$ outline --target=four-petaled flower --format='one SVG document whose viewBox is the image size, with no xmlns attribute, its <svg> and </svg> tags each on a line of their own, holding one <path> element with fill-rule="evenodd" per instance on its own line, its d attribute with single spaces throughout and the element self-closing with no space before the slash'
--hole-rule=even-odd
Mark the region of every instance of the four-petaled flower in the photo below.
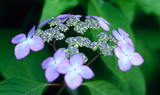
<svg viewBox="0 0 160 95">
<path fill-rule="evenodd" d="M 115 55 L 119 58 L 118 63 L 119 68 L 123 71 L 126 71 L 130 69 L 132 65 L 137 65 L 135 66 L 140 65 L 144 62 L 144 61 L 140 54 L 135 52 L 134 51 L 134 47 L 133 46 L 129 44 L 126 44 L 121 47 L 117 47 L 114 49 Z"/>
<path fill-rule="evenodd" d="M 73 90 L 80 86 L 82 82 L 82 78 L 87 79 L 89 79 L 93 77 L 94 75 L 93 71 L 87 66 L 83 65 L 84 61 L 84 60 L 81 54 L 76 54 L 72 56 L 69 61 L 63 62 L 62 64 L 58 65 L 57 69 L 58 71 L 59 72 L 63 74 L 66 74 L 64 80 L 65 78 L 65 81 L 69 88 L 71 88 Z"/>
<path fill-rule="evenodd" d="M 131 39 L 129 38 L 129 34 L 124 31 L 123 29 L 119 28 L 118 27 L 118 32 L 115 30 L 112 31 L 113 36 L 118 40 L 118 46 L 123 46 L 125 44 L 130 43 L 128 44 L 133 45 L 133 43 Z"/>
<path fill-rule="evenodd" d="M 58 77 L 60 74 L 57 70 L 57 66 L 65 61 L 69 61 L 68 60 L 66 57 L 66 56 L 65 52 L 61 49 L 58 50 L 54 53 L 53 57 L 50 57 L 46 59 L 41 63 L 43 64 L 41 64 L 43 69 L 46 69 L 45 74 L 46 79 L 47 77 L 48 82 L 51 82 L 58 78 Z"/>
<path fill-rule="evenodd" d="M 15 55 L 17 59 L 21 59 L 28 55 L 30 51 L 30 49 L 33 51 L 37 51 L 41 50 L 44 46 L 43 40 L 38 36 L 33 36 L 35 30 L 35 26 L 33 26 L 33 27 L 29 32 L 27 37 L 27 39 L 25 34 L 20 34 L 16 36 L 14 38 L 13 37 L 11 42 L 14 44 L 17 44 L 15 48 Z"/>
<path fill-rule="evenodd" d="M 109 31 L 109 26 L 107 25 L 112 25 L 110 23 L 101 17 L 95 16 L 88 15 L 90 16 L 86 16 L 86 18 L 90 18 L 91 17 L 97 20 L 98 20 L 99 25 L 106 31 Z"/>
</svg>

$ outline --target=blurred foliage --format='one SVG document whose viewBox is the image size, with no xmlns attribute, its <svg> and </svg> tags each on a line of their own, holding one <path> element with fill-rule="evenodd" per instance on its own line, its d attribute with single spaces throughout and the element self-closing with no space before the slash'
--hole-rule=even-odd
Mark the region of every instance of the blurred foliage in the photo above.
<svg viewBox="0 0 160 95">
<path fill-rule="evenodd" d="M 42 84 L 43 83 L 36 82 L 22 78 L 20 78 L 16 77 L 18 78 L 13 78 L 7 79 L 1 82 L 0 83 L 0 91 L 1 91 L 0 93 L 4 95 L 10 95 L 12 92 L 12 95 L 39 95 L 41 94 L 43 90 L 46 85 Z"/>
<path fill-rule="evenodd" d="M 11 43 L 11 39 L 18 34 L 23 33 L 27 34 L 30 29 L 33 25 L 37 25 L 42 21 L 59 15 L 63 13 L 79 14 L 88 15 L 93 15 L 102 17 L 111 23 L 109 26 L 111 30 L 106 33 L 111 33 L 112 29 L 122 28 L 129 33 L 132 40 L 135 46 L 135 51 L 140 53 L 143 57 L 145 61 L 141 66 L 132 66 L 131 70 L 124 72 L 120 71 L 117 64 L 117 58 L 114 56 L 101 57 L 94 61 L 90 66 L 93 70 L 95 74 L 95 77 L 89 80 L 84 80 L 84 84 L 80 87 L 77 90 L 73 91 L 66 87 L 62 92 L 62 94 L 69 95 L 135 95 L 159 95 L 160 84 L 159 80 L 160 80 L 159 74 L 160 71 L 158 67 L 160 66 L 159 62 L 160 50 L 160 12 L 160 0 L 22 0 L 24 1 L 18 0 L 6 0 L 8 1 L 2 0 L 0 2 L 0 20 L 2 25 L 0 27 L 0 36 L 1 34 L 0 43 L 0 80 L 2 80 L 0 83 L 0 94 L 10 95 L 11 93 L 14 95 L 22 95 L 22 93 L 28 95 L 40 95 L 42 92 L 44 95 L 48 95 L 57 93 L 60 87 L 56 88 L 49 87 L 48 89 L 44 86 L 47 82 L 44 75 L 44 71 L 41 67 L 41 62 L 46 58 L 53 55 L 54 52 L 50 46 L 46 43 L 45 48 L 40 51 L 36 52 L 30 51 L 29 55 L 23 59 L 17 60 L 14 55 L 14 47 L 16 46 Z M 90 30 L 83 35 L 93 39 L 91 40 L 97 40 L 94 35 L 105 30 L 100 29 L 98 30 Z M 83 49 L 88 57 L 90 61 L 96 53 L 89 50 Z M 64 46 L 61 42 L 58 42 L 58 47 Z M 66 36 L 73 35 L 71 31 Z"/>
</svg>

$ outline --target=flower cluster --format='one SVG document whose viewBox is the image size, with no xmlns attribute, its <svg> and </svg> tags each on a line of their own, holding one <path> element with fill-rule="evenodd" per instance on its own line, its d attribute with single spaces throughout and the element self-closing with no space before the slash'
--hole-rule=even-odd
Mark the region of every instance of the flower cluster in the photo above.
<svg viewBox="0 0 160 95">
<path fill-rule="evenodd" d="M 15 55 L 17 59 L 21 59 L 25 57 L 29 54 L 30 50 L 34 51 L 38 51 L 44 48 L 44 42 L 48 42 L 54 48 L 55 52 L 52 57 L 49 57 L 44 60 L 41 65 L 44 70 L 45 68 L 45 76 L 48 82 L 52 82 L 58 78 L 60 74 L 65 74 L 64 79 L 66 83 L 67 86 L 73 90 L 80 86 L 82 83 L 82 79 L 89 79 L 93 77 L 94 75 L 93 71 L 90 69 L 88 65 L 96 59 L 94 58 L 87 64 L 83 65 L 88 61 L 87 55 L 86 57 L 85 53 L 80 52 L 80 49 L 84 47 L 94 51 L 97 51 L 99 53 L 95 56 L 109 56 L 114 54 L 119 58 L 118 61 L 118 65 L 121 71 L 126 71 L 130 69 L 132 65 L 138 65 L 142 64 L 144 60 L 143 59 L 139 53 L 135 52 L 132 40 L 129 38 L 129 34 L 124 31 L 123 29 L 119 28 L 118 27 L 118 31 L 114 30 L 113 29 L 112 34 L 105 33 L 110 30 L 109 25 L 111 25 L 110 23 L 101 17 L 95 16 L 86 16 L 86 20 L 82 21 L 81 20 L 82 15 L 63 14 L 46 20 L 39 24 L 37 30 L 35 26 L 30 30 L 27 36 L 27 38 L 25 34 L 20 34 L 11 39 L 13 44 L 17 44 L 15 48 Z M 96 35 L 96 36 L 98 40 L 97 41 L 93 41 L 88 38 L 89 37 L 84 37 L 83 34 L 88 31 L 86 30 L 93 29 L 99 29 L 100 27 L 105 31 L 101 32 Z M 69 47 L 65 48 L 60 48 L 56 51 L 55 44 L 51 44 L 50 42 L 60 40 L 64 40 L 64 38 Z M 70 30 L 70 28 L 78 35 L 66 38 L 65 33 Z M 49 24 L 49 28 L 44 30 L 39 28 L 47 24 Z"/>
<path fill-rule="evenodd" d="M 132 65 L 141 65 L 144 61 L 140 54 L 135 52 L 134 53 L 134 48 L 132 40 L 129 38 L 129 34 L 124 31 L 123 29 L 119 28 L 118 27 L 118 32 L 115 30 L 112 31 L 113 35 L 118 41 L 118 46 L 115 48 L 114 49 L 115 55 L 119 58 L 118 63 L 119 68 L 123 71 L 126 71 L 130 69 Z"/>
<path fill-rule="evenodd" d="M 44 45 L 42 38 L 38 36 L 33 36 L 35 30 L 35 26 L 33 26 L 33 27 L 29 32 L 27 37 L 27 39 L 25 34 L 20 34 L 14 37 L 11 42 L 14 44 L 17 44 L 15 48 L 15 55 L 17 59 L 21 59 L 25 57 L 29 54 L 30 50 L 30 49 L 34 51 L 38 51 L 42 49 L 43 49 Z"/>
<path fill-rule="evenodd" d="M 42 62 L 42 68 L 45 69 L 46 69 L 45 75 L 49 83 L 50 82 L 51 82 L 58 78 L 59 74 L 65 74 L 65 81 L 68 86 L 72 89 L 75 89 L 80 86 L 82 82 L 82 78 L 87 79 L 89 79 L 93 77 L 94 75 L 93 71 L 87 66 L 82 64 L 84 63 L 84 59 L 81 54 L 78 54 L 80 53 L 74 55 L 69 59 L 67 59 L 66 54 L 62 49 L 58 49 L 60 50 L 57 50 L 53 56 L 48 58 Z"/>
</svg>

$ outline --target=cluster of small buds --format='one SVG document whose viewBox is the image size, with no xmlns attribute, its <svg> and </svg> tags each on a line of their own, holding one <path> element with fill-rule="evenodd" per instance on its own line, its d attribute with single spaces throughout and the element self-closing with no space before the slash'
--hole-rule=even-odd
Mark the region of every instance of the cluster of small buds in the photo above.
<svg viewBox="0 0 160 95">
<path fill-rule="evenodd" d="M 74 28 L 74 31 L 78 33 L 83 34 L 88 30 L 87 23 L 83 22 L 79 22 L 79 24 L 78 22 Z"/>
<path fill-rule="evenodd" d="M 96 51 L 98 48 L 99 50 L 98 46 L 98 42 L 97 41 L 93 41 L 92 43 L 91 41 L 90 48 L 91 49 L 94 51 Z"/>
<path fill-rule="evenodd" d="M 85 55 L 84 53 L 80 53 L 78 48 L 73 46 L 68 46 L 68 48 L 64 49 L 66 48 L 59 48 L 62 50 L 66 53 L 66 57 L 69 59 L 70 58 L 74 55 L 76 54 L 80 54 L 84 59 L 85 64 L 88 60 L 88 59 Z"/>
<path fill-rule="evenodd" d="M 98 42 L 97 46 L 100 50 L 103 55 L 106 56 L 114 54 L 113 53 L 113 51 L 115 47 L 115 45 L 113 46 L 111 46 L 107 43 L 112 42 L 116 43 L 116 39 L 111 35 L 109 35 L 106 33 L 101 32 L 101 34 L 100 32 L 97 36 L 98 40 L 97 44 Z"/>
<path fill-rule="evenodd" d="M 93 18 L 86 18 L 85 22 L 86 22 L 88 28 L 93 29 L 97 29 L 101 26 L 98 24 L 98 20 L 97 20 Z"/>
<path fill-rule="evenodd" d="M 72 46 L 77 47 L 89 47 L 91 42 L 87 37 L 75 36 L 77 37 L 70 37 L 65 40 L 66 42 L 67 43 Z"/>
<path fill-rule="evenodd" d="M 51 21 L 50 21 L 47 23 L 51 26 L 49 27 L 55 27 L 53 26 L 60 25 L 61 24 L 61 20 L 59 18 L 55 18 L 53 17 Z"/>
<path fill-rule="evenodd" d="M 44 42 L 48 42 L 53 41 L 53 39 L 59 40 L 63 40 L 65 37 L 65 32 L 71 27 L 73 27 L 73 30 L 81 36 L 69 37 L 64 40 L 68 44 L 68 48 L 60 48 L 57 50 L 55 49 L 55 52 L 52 57 L 50 57 L 46 59 L 42 62 L 42 68 L 47 70 L 45 72 L 46 79 L 47 77 L 48 82 L 52 82 L 56 79 L 57 79 L 60 74 L 65 74 L 65 81 L 69 88 L 73 90 L 80 86 L 82 83 L 82 78 L 87 79 L 91 79 L 94 75 L 93 71 L 86 65 L 84 65 L 88 60 L 87 56 L 83 53 L 79 52 L 80 47 L 85 47 L 93 50 L 94 51 L 98 51 L 98 53 L 96 57 L 101 55 L 106 56 L 113 55 L 113 53 L 119 58 L 118 63 L 120 70 L 125 71 L 129 70 L 130 69 L 132 65 L 138 65 L 142 64 L 144 60 L 143 59 L 139 53 L 134 52 L 134 48 L 132 40 L 129 38 L 129 34 L 124 31 L 123 29 L 119 28 L 118 27 L 118 32 L 115 30 L 112 31 L 112 35 L 105 33 L 106 31 L 109 31 L 109 27 L 110 23 L 101 17 L 95 16 L 90 16 L 92 15 L 87 16 L 84 22 L 79 19 L 83 16 L 79 15 L 76 15 L 64 14 L 44 21 L 38 25 L 38 28 L 48 23 L 50 27 L 46 30 L 36 29 L 35 26 L 30 30 L 27 37 L 26 36 L 25 34 L 20 34 L 16 36 L 12 39 L 12 44 L 17 44 L 15 48 L 15 55 L 17 59 L 21 59 L 25 57 L 29 54 L 30 50 L 34 51 L 38 51 L 42 49 L 44 46 Z M 83 37 L 82 33 L 83 34 L 89 29 L 98 29 L 100 26 L 105 32 L 100 32 L 102 33 L 97 34 L 98 41 L 94 41 L 92 42 L 89 38 Z M 110 45 L 110 42 L 114 42 L 115 45 Z M 94 58 L 88 63 L 94 62 L 92 61 L 96 58 Z M 55 48 L 56 47 L 55 44 L 51 45 Z"/>
<path fill-rule="evenodd" d="M 80 17 L 83 17 L 80 15 L 70 15 L 67 21 L 66 20 L 66 25 L 69 26 L 76 26 L 78 22 L 79 24 L 80 21 Z"/>
<path fill-rule="evenodd" d="M 61 40 L 65 38 L 65 35 L 59 31 L 52 28 L 51 28 L 44 30 L 44 31 L 40 29 L 37 29 L 34 35 L 39 36 L 42 38 L 44 42 L 49 42 L 53 40 L 55 38 L 57 40 Z"/>
<path fill-rule="evenodd" d="M 117 42 L 115 38 L 111 35 L 107 35 L 109 34 L 102 32 L 98 34 L 97 37 L 99 41 L 104 42 L 112 42 L 116 43 Z"/>
<path fill-rule="evenodd" d="M 66 57 L 69 58 L 75 54 L 79 53 L 79 49 L 76 47 L 72 46 L 68 46 L 68 48 L 63 50 L 65 51 L 64 52 L 66 53 Z"/>
</svg>

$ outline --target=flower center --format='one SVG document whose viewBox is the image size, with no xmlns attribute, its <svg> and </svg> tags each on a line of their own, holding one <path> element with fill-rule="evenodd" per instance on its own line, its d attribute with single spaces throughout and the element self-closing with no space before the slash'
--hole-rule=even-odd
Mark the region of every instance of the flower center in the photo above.
<svg viewBox="0 0 160 95">
<path fill-rule="evenodd" d="M 73 68 L 74 71 L 78 70 L 76 69 L 78 68 Z"/>
</svg>

